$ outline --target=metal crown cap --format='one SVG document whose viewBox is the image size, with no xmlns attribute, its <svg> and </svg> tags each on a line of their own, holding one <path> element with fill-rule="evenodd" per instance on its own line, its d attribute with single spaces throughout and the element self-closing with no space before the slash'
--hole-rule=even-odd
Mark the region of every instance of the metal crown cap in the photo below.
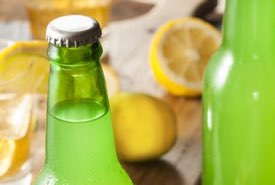
<svg viewBox="0 0 275 185">
<path fill-rule="evenodd" d="M 65 16 L 59 17 L 51 21 L 48 25 L 46 31 L 46 38 L 48 42 L 54 45 L 64 47 L 77 47 L 82 46 L 96 42 L 101 36 L 101 29 L 98 22 L 94 19 L 86 16 L 78 15 L 67 15 L 69 16 Z"/>
</svg>

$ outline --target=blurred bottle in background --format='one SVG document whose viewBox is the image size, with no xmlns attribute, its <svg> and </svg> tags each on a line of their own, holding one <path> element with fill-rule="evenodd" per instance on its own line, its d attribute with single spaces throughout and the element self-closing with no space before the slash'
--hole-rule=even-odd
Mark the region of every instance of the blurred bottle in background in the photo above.
<svg viewBox="0 0 275 185">
<path fill-rule="evenodd" d="M 95 18 L 100 24 L 103 29 L 103 36 L 106 31 L 105 27 L 106 28 L 110 19 L 111 9 L 111 0 L 27 0 L 26 5 L 27 10 L 33 39 L 44 40 L 45 36 L 45 32 L 47 24 L 52 20 L 57 17 L 70 14 L 79 14 L 89 16 Z"/>
<path fill-rule="evenodd" d="M 225 0 L 205 0 L 200 4 L 198 5 L 193 14 L 196 18 L 197 17 L 201 18 L 211 23 L 220 29 L 225 6 Z"/>
</svg>

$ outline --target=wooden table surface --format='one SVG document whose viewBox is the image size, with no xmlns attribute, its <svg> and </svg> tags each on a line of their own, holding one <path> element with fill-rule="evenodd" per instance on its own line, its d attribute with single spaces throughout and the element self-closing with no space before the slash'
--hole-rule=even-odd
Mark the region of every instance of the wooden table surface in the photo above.
<svg viewBox="0 0 275 185">
<path fill-rule="evenodd" d="M 110 26 L 109 44 L 110 64 L 118 71 L 121 82 L 121 89 L 125 91 L 131 91 L 144 92 L 159 97 L 168 102 L 177 114 L 178 122 L 178 140 L 174 147 L 165 155 L 161 159 L 151 162 L 132 164 L 123 164 L 133 181 L 137 185 L 194 185 L 199 184 L 201 169 L 201 98 L 194 98 L 176 97 L 168 94 L 156 83 L 154 79 L 148 63 L 148 53 L 153 34 L 158 27 L 169 19 L 191 15 L 192 11 L 202 0 L 158 0 L 156 6 L 139 4 L 125 0 L 115 0 L 115 4 L 113 14 L 115 19 Z M 15 0 L 0 0 L 0 38 L 15 40 L 27 40 L 31 38 L 29 30 L 27 17 L 21 1 Z M 32 149 L 33 171 L 35 177 L 44 162 L 44 137 L 45 132 L 44 123 L 40 123 L 39 130 L 34 134 Z M 147 13 L 137 17 L 134 16 L 147 12 Z"/>
</svg>

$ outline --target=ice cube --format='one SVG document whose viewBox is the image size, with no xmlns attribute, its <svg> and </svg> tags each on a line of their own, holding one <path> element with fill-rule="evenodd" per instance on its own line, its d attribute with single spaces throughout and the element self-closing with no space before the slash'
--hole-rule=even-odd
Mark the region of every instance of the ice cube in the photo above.
<svg viewBox="0 0 275 185">
<path fill-rule="evenodd" d="M 30 124 L 32 112 L 33 103 L 32 99 L 32 95 L 28 94 L 20 95 L 19 96 L 15 94 L 1 94 L 0 97 L 0 138 L 18 139 L 25 136 L 28 130 Z"/>
</svg>

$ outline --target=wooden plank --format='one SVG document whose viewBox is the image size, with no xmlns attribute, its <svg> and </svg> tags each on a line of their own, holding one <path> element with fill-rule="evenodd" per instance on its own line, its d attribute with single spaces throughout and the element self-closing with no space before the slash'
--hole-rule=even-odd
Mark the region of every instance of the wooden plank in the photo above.
<svg viewBox="0 0 275 185">
<path fill-rule="evenodd" d="M 178 122 L 179 138 L 174 148 L 169 153 L 159 160 L 151 163 L 137 164 L 127 164 L 126 168 L 134 181 L 138 185 L 193 185 L 198 182 L 201 171 L 201 142 L 200 138 L 201 112 L 201 106 L 200 99 L 187 99 L 180 97 L 174 97 L 167 94 L 155 81 L 152 75 L 148 60 L 150 44 L 154 33 L 156 29 L 170 19 L 190 15 L 195 5 L 201 1 L 198 1 L 177 0 L 172 1 L 165 1 L 147 14 L 141 17 L 127 21 L 112 23 L 110 30 L 111 64 L 120 73 L 122 80 L 122 89 L 128 91 L 142 91 L 160 97 L 169 103 L 173 107 L 177 114 L 178 118 Z"/>
</svg>

